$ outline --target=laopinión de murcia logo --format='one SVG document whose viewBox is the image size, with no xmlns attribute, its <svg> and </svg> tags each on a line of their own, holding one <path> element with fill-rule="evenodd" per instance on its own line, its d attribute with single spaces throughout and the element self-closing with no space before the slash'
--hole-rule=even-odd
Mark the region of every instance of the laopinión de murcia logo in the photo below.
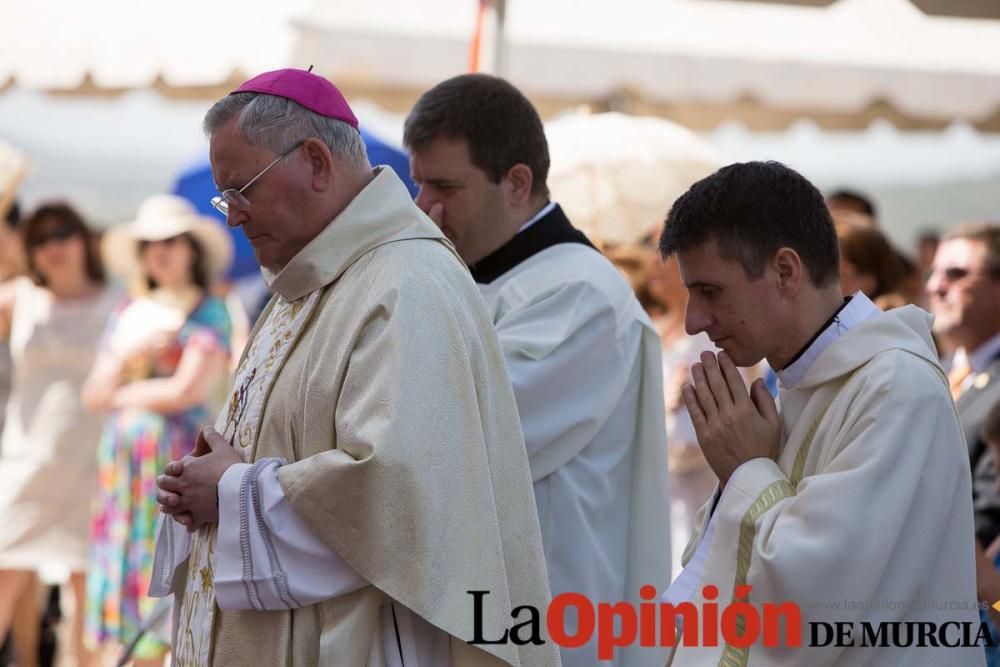
<svg viewBox="0 0 1000 667">
<path fill-rule="evenodd" d="M 738 649 L 751 647 L 759 642 L 766 647 L 863 647 L 880 648 L 903 647 L 963 647 L 996 645 L 987 625 L 979 621 L 923 622 L 812 621 L 803 625 L 801 608 L 796 602 L 764 603 L 759 607 L 749 602 L 752 586 L 736 586 L 732 602 L 722 607 L 717 603 L 719 591 L 713 584 L 702 587 L 702 604 L 687 602 L 675 604 L 659 602 L 656 588 L 647 584 L 640 589 L 640 603 L 637 607 L 629 602 L 595 602 L 580 593 L 563 593 L 554 597 L 544 614 L 544 626 L 549 639 L 564 648 L 578 648 L 590 643 L 596 632 L 598 659 L 613 660 L 616 650 L 626 647 L 718 646 L 724 644 Z M 542 644 L 542 611 L 531 605 L 517 606 L 511 612 L 511 625 L 498 637 L 484 635 L 483 616 L 490 592 L 485 590 L 469 590 L 473 607 L 474 637 L 469 643 L 475 645 L 502 644 Z M 979 603 L 956 602 L 948 603 L 954 611 L 980 608 Z M 845 601 L 826 606 L 830 609 L 855 610 L 860 603 Z M 574 629 L 568 630 L 567 615 L 575 614 Z"/>
</svg>

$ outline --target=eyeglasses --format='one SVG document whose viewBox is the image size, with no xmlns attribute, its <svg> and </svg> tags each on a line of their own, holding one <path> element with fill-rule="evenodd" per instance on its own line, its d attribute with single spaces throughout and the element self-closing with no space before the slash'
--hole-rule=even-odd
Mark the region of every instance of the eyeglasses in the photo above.
<svg viewBox="0 0 1000 667">
<path fill-rule="evenodd" d="M 52 241 L 64 241 L 76 235 L 78 230 L 68 225 L 59 225 L 39 232 L 31 236 L 28 240 L 29 247 L 41 247 Z"/>
<path fill-rule="evenodd" d="M 242 187 L 238 189 L 230 188 L 223 191 L 217 196 L 211 198 L 210 202 L 213 207 L 224 215 L 228 215 L 231 206 L 238 209 L 249 209 L 250 203 L 243 193 L 277 163 L 292 153 L 303 145 L 306 140 L 302 140 L 277 157 L 247 183 Z"/>
</svg>

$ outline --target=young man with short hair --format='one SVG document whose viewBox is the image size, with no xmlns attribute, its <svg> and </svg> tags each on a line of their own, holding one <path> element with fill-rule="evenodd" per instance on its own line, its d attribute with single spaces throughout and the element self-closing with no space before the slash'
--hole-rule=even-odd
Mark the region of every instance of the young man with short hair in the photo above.
<svg viewBox="0 0 1000 667">
<path fill-rule="evenodd" d="M 798 173 L 776 162 L 732 164 L 692 186 L 672 207 L 659 244 L 663 256 L 676 255 L 689 296 L 685 325 L 690 335 L 705 331 L 722 351 L 703 354 L 683 392 L 702 450 L 720 480 L 720 489 L 702 511 L 680 575 L 664 596 L 670 602 L 716 603 L 720 610 L 735 602 L 748 602 L 761 613 L 763 603 L 795 602 L 800 610 L 802 647 L 764 646 L 760 638 L 746 648 L 720 641 L 719 646 L 679 647 L 672 664 L 680 666 L 752 665 L 756 667 L 984 664 L 982 647 L 903 646 L 869 647 L 860 645 L 865 621 L 877 629 L 879 622 L 973 623 L 972 636 L 978 632 L 969 473 L 960 428 L 930 334 L 930 316 L 913 305 L 882 313 L 860 292 L 844 299 L 839 283 L 837 238 L 820 192 Z M 737 370 L 765 359 L 777 371 L 780 387 L 777 406 L 758 379 L 747 392 Z M 812 622 L 851 624 L 853 640 L 809 647 Z"/>
</svg>

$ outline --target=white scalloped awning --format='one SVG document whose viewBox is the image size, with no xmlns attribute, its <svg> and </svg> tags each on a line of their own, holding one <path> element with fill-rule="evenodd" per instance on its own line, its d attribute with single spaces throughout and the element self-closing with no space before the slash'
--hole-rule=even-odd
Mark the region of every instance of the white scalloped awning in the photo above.
<svg viewBox="0 0 1000 667">
<path fill-rule="evenodd" d="M 826 7 L 788 6 L 759 2 L 708 0 L 507 0 L 507 76 L 550 112 L 574 103 L 614 99 L 633 112 L 662 114 L 693 128 L 706 129 L 732 118 L 758 129 L 785 127 L 798 117 L 811 117 L 823 127 L 861 127 L 880 117 L 906 128 L 940 128 L 957 119 L 985 130 L 1000 130 L 1000 20 L 927 16 L 906 0 L 837 0 Z M 14 86 L 25 89 L 90 93 L 152 87 L 165 92 L 192 90 L 211 97 L 244 75 L 283 66 L 313 64 L 353 94 L 363 93 L 403 111 L 424 88 L 466 69 L 478 0 L 280 0 L 174 0 L 169 3 L 128 0 L 3 0 L 0 4 L 0 90 Z"/>
<path fill-rule="evenodd" d="M 594 100 L 627 89 L 662 110 L 694 103 L 696 109 L 752 107 L 810 115 L 821 113 L 861 118 L 863 125 L 878 115 L 916 126 L 940 126 L 961 119 L 984 128 L 1000 128 L 1000 20 L 928 17 L 906 0 L 840 0 L 827 7 L 798 7 L 758 3 L 700 0 L 550 0 L 507 0 L 507 76 L 535 99 Z M 395 86 L 422 89 L 465 69 L 477 2 L 469 0 L 426 0 L 404 3 L 382 1 L 322 0 L 300 21 L 296 55 L 336 79 L 368 86 Z"/>
<path fill-rule="evenodd" d="M 9 86 L 38 90 L 116 90 L 151 87 L 155 84 L 165 88 L 198 88 L 218 85 L 230 80 L 234 72 L 255 72 L 286 65 L 294 35 L 288 20 L 291 12 L 302 9 L 305 0 L 172 0 L 163 3 L 144 0 L 1 0 L 0 5 L 0 89 Z"/>
</svg>

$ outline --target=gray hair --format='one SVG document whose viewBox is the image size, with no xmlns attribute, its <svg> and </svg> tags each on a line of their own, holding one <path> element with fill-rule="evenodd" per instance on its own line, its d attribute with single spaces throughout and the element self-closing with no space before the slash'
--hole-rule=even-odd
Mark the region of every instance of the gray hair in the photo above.
<svg viewBox="0 0 1000 667">
<path fill-rule="evenodd" d="M 365 145 L 358 131 L 345 122 L 318 114 L 289 99 L 272 95 L 249 92 L 228 95 L 214 104 L 206 114 L 203 127 L 209 137 L 232 118 L 237 116 L 237 127 L 248 143 L 266 148 L 278 154 L 283 153 L 300 141 L 310 137 L 319 138 L 329 147 L 333 155 L 348 165 L 361 169 L 370 169 Z"/>
</svg>

